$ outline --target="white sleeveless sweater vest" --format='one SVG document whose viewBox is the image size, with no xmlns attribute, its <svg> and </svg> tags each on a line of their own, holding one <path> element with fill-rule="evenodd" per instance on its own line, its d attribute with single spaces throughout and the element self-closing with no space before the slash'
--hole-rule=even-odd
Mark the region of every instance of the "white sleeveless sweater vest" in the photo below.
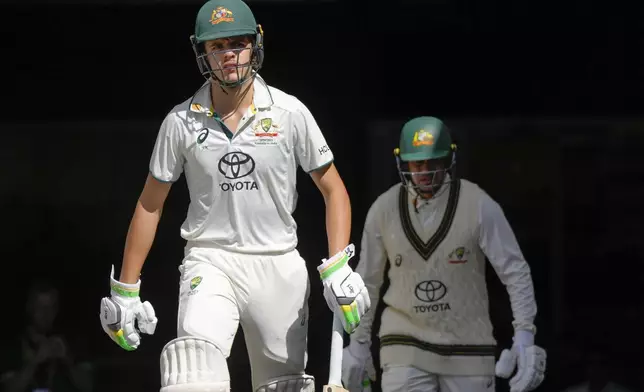
<svg viewBox="0 0 644 392">
<path fill-rule="evenodd" d="M 488 308 L 488 298 L 485 277 L 485 257 L 479 246 L 479 199 L 482 192 L 478 186 L 466 180 L 458 180 L 451 183 L 446 195 L 438 201 L 436 218 L 430 228 L 424 228 L 419 220 L 411 197 L 404 186 L 394 187 L 388 191 L 393 199 L 384 204 L 394 206 L 382 223 L 382 239 L 390 259 L 386 278 L 390 282 L 383 298 L 384 306 L 379 333 L 381 344 L 381 365 L 409 365 L 435 374 L 458 375 L 494 375 L 496 341 L 493 337 Z"/>
</svg>

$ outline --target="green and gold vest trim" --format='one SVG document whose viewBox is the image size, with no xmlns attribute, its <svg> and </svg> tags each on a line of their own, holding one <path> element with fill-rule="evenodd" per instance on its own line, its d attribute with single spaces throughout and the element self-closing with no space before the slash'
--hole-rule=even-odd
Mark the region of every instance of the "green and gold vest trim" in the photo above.
<svg viewBox="0 0 644 392">
<path fill-rule="evenodd" d="M 380 347 L 400 345 L 415 347 L 422 350 L 431 352 L 441 356 L 494 356 L 497 348 L 493 345 L 443 345 L 428 343 L 409 336 L 401 335 L 385 335 L 380 338 Z"/>
<path fill-rule="evenodd" d="M 460 192 L 461 184 L 460 180 L 456 180 L 451 183 L 449 191 L 448 200 L 445 212 L 439 227 L 427 243 L 424 243 L 414 228 L 411 219 L 409 209 L 408 192 L 405 186 L 400 186 L 399 199 L 399 207 L 402 227 L 403 231 L 413 247 L 421 256 L 426 262 L 439 245 L 445 238 L 452 224 L 457 209 Z"/>
</svg>

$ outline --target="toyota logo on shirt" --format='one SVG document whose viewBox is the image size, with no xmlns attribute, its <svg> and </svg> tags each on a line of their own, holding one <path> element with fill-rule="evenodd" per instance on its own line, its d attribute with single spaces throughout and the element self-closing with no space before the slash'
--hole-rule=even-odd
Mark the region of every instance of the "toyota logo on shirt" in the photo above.
<svg viewBox="0 0 644 392">
<path fill-rule="evenodd" d="M 218 167 L 219 172 L 227 179 L 236 180 L 250 175 L 255 170 L 255 160 L 249 155 L 242 152 L 232 152 L 226 154 L 219 160 Z"/>
</svg>

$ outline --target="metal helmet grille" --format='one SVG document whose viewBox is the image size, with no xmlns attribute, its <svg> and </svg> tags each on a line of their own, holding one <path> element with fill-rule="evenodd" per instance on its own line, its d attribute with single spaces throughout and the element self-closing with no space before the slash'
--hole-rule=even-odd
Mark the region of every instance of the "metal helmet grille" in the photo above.
<svg viewBox="0 0 644 392">
<path fill-rule="evenodd" d="M 447 188 L 442 186 L 450 183 L 455 180 L 455 166 L 456 160 L 455 153 L 452 153 L 450 157 L 445 158 L 445 166 L 439 169 L 424 171 L 418 171 L 412 172 L 409 168 L 409 163 L 402 160 L 396 155 L 397 168 L 402 184 L 409 189 L 414 191 L 418 194 L 431 194 L 431 198 L 435 197 L 443 190 Z M 431 181 L 427 184 L 416 184 L 412 178 L 419 176 L 431 176 Z"/>
<path fill-rule="evenodd" d="M 252 47 L 230 48 L 206 52 L 204 42 L 200 42 L 193 34 L 190 38 L 198 67 L 200 72 L 205 79 L 215 81 L 222 87 L 233 87 L 241 85 L 255 76 L 262 67 L 264 58 L 263 32 L 261 25 L 257 25 L 258 32 L 252 39 Z M 229 52 L 233 53 L 237 59 L 234 66 L 237 77 L 237 81 L 227 81 L 223 79 L 224 64 L 216 60 L 218 55 Z M 240 58 L 246 51 L 250 51 L 249 61 L 245 63 L 240 63 Z"/>
<path fill-rule="evenodd" d="M 256 75 L 261 66 L 258 61 L 255 48 L 239 48 L 237 49 L 227 49 L 215 51 L 207 53 L 200 52 L 197 56 L 197 62 L 203 65 L 200 70 L 202 75 L 207 79 L 211 78 L 216 81 L 221 85 L 225 87 L 234 87 L 242 84 Z M 236 58 L 236 63 L 228 66 L 224 68 L 223 61 L 218 59 L 219 55 L 232 52 Z M 233 81 L 229 81 L 225 80 L 225 74 L 231 71 L 232 68 L 238 77 Z M 250 52 L 250 60 L 244 63 L 240 63 L 241 58 L 246 52 Z"/>
</svg>

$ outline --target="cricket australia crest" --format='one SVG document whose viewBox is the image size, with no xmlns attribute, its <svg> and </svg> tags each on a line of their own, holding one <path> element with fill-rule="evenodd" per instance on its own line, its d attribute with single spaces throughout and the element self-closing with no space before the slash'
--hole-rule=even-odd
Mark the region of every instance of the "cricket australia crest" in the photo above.
<svg viewBox="0 0 644 392">
<path fill-rule="evenodd" d="M 255 142 L 256 145 L 277 145 L 277 139 L 280 130 L 280 126 L 274 122 L 272 118 L 268 118 L 263 118 L 255 122 L 252 127 L 255 137 L 256 137 Z"/>
<path fill-rule="evenodd" d="M 466 256 L 470 254 L 470 251 L 466 248 L 461 246 L 456 248 L 448 255 L 450 264 L 462 264 L 467 263 L 467 258 Z"/>
</svg>

